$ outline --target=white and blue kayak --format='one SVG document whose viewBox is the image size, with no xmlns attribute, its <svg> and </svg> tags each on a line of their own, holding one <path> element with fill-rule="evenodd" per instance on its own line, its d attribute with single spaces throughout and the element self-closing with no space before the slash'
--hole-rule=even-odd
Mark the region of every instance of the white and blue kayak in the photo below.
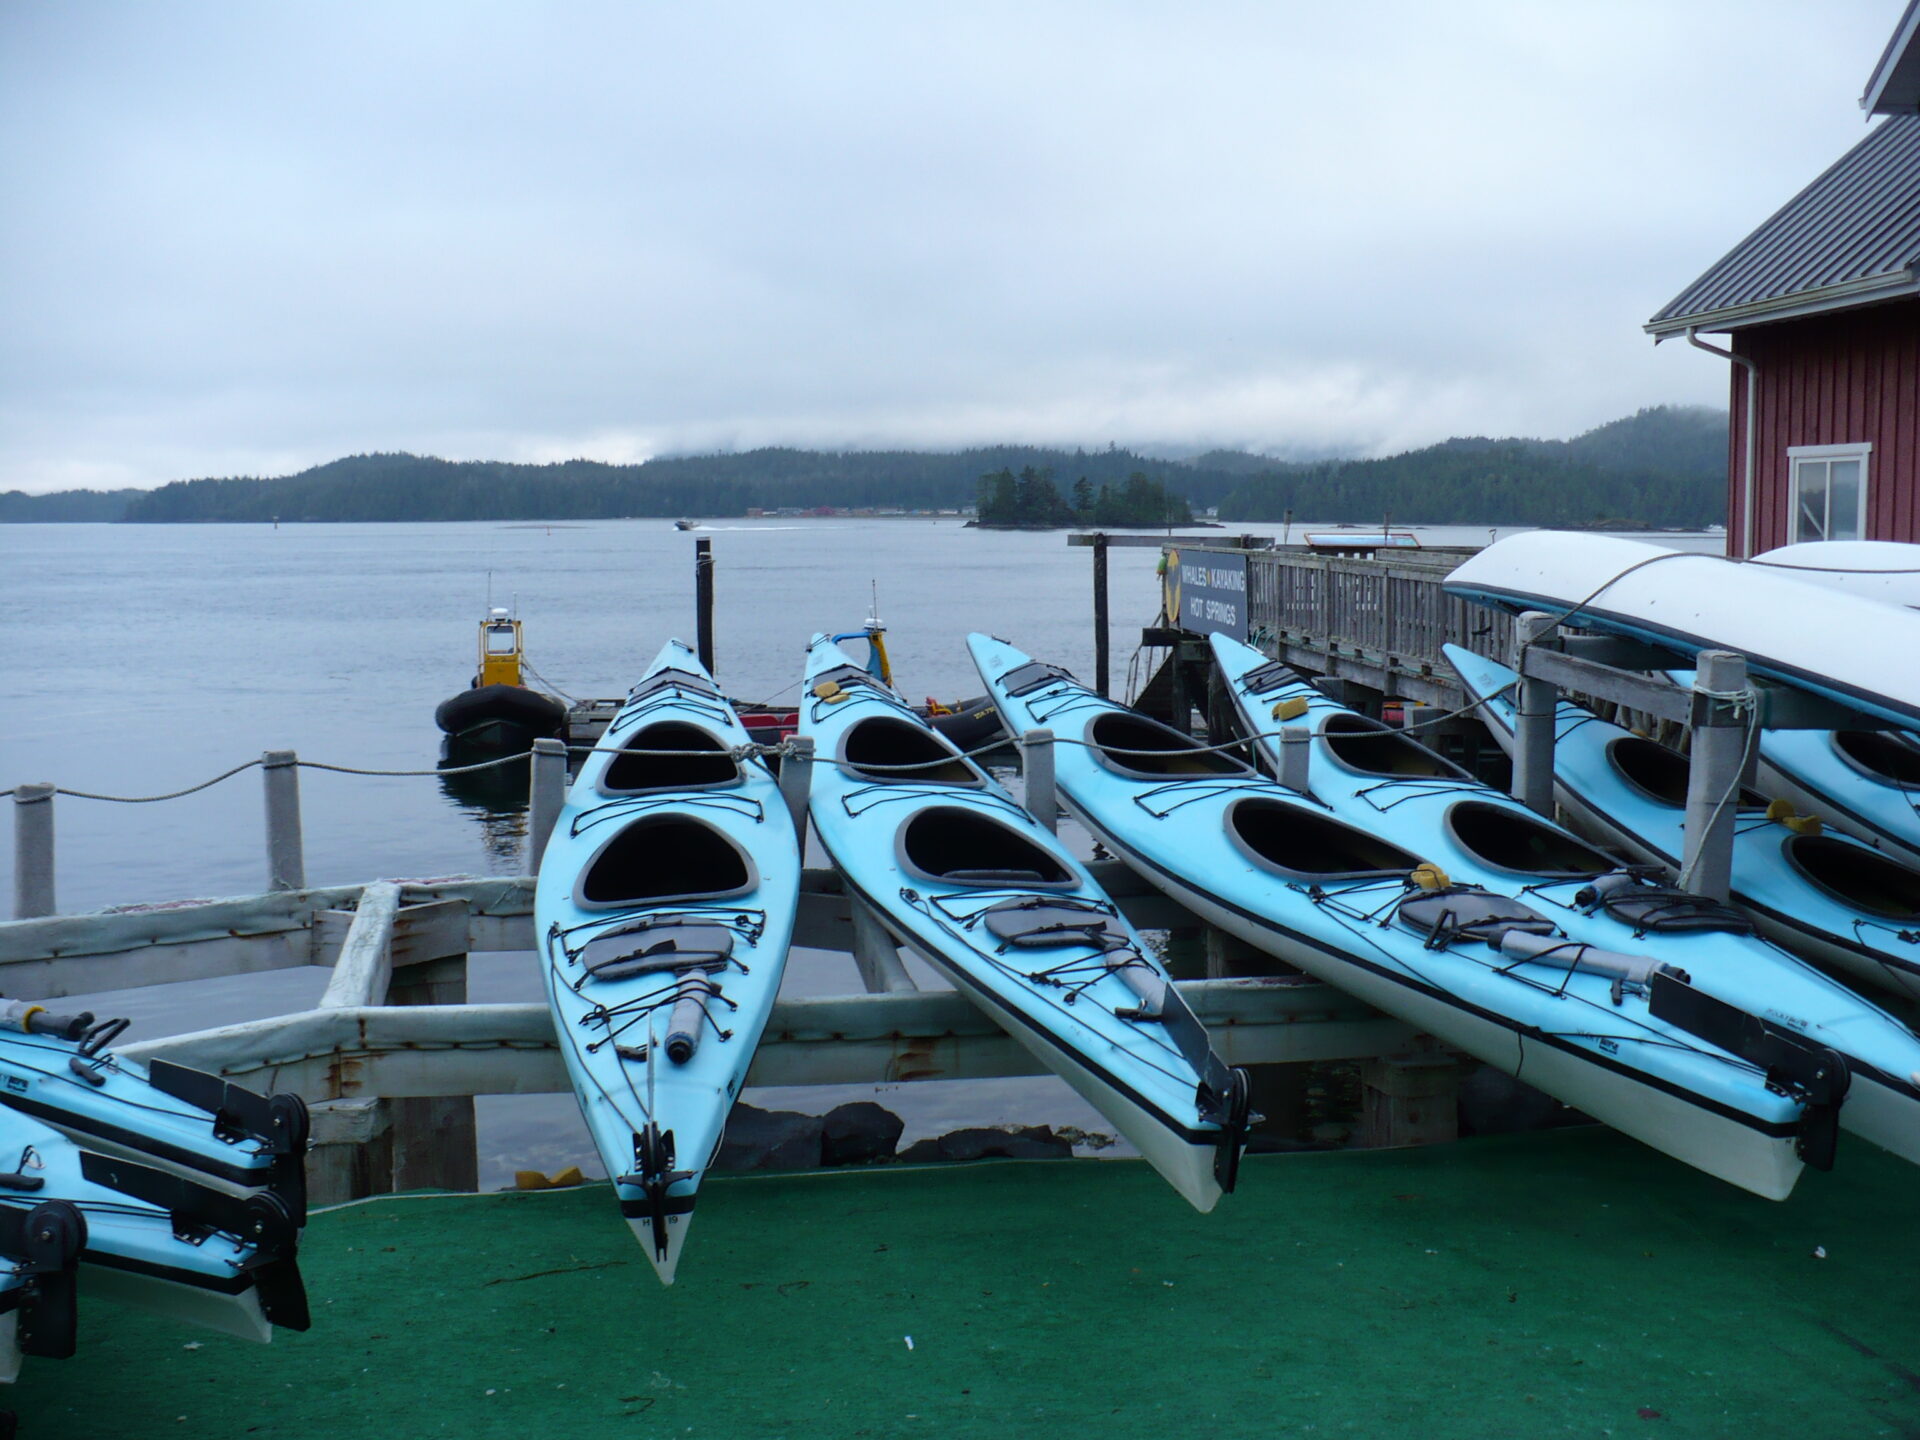
<svg viewBox="0 0 1920 1440">
<path fill-rule="evenodd" d="M 1453 883 L 1423 856 L 1394 842 L 1390 825 L 1356 826 L 1260 775 L 1240 761 L 1093 693 L 1066 674 L 994 638 L 971 636 L 973 656 L 1011 730 L 1052 729 L 1059 794 L 1099 840 L 1146 878 L 1207 921 L 1675 1157 L 1770 1199 L 1788 1195 L 1804 1163 L 1830 1163 L 1836 1113 L 1847 1086 L 1844 1062 L 1823 1046 L 1763 1032 L 1758 1020 L 1695 989 L 1680 970 L 1638 950 L 1615 951 L 1569 938 L 1548 913 L 1510 895 Z"/>
<path fill-rule="evenodd" d="M 23 1356 L 57 1359 L 70 1358 L 77 1347 L 78 1269 L 87 1234 L 85 1217 L 69 1200 L 44 1198 L 24 1207 L 0 1206 L 0 1384 L 17 1380 Z"/>
<path fill-rule="evenodd" d="M 1842 1055 L 1854 1077 L 1840 1125 L 1912 1161 L 1920 1162 L 1920 1040 L 1900 1021 L 1805 962 L 1759 937 L 1744 912 L 1624 869 L 1611 857 L 1401 733 L 1337 704 L 1292 670 L 1242 643 L 1217 635 L 1212 638 L 1215 657 L 1244 727 L 1267 759 L 1278 766 L 1281 725 L 1301 725 L 1311 730 L 1310 794 L 1344 821 L 1380 833 L 1440 866 L 1451 878 L 1517 894 L 1573 939 L 1614 951 L 1642 953 L 1688 973 L 1695 988 Z"/>
<path fill-rule="evenodd" d="M 1885 541 L 1814 541 L 1784 546 L 1752 556 L 1745 564 L 1772 570 L 1803 582 L 1827 586 L 1884 603 L 1910 608 L 1920 608 L 1920 545 Z"/>
<path fill-rule="evenodd" d="M 91 1013 L 57 1014 L 38 1003 L 14 1001 L 0 1005 L 0 1106 L 52 1126 L 92 1150 L 123 1156 L 238 1195 L 263 1188 L 274 1192 L 303 1226 L 307 1209 L 305 1165 L 310 1119 L 302 1098 L 292 1093 L 262 1095 L 212 1075 L 162 1059 L 141 1064 L 118 1055 L 111 1046 L 129 1026 L 125 1019 L 98 1019 Z"/>
<path fill-rule="evenodd" d="M 1731 878 L 1731 898 L 1754 919 L 1761 931 L 1796 952 L 1829 965 L 1858 980 L 1909 998 L 1920 998 L 1920 872 L 1848 836 L 1820 833 L 1744 786 L 1738 791 Z M 1577 824 L 1603 841 L 1671 873 L 1678 872 L 1684 850 L 1683 823 L 1689 768 L 1686 757 L 1562 699 L 1556 709 L 1555 794 Z M 1495 694 L 1514 680 L 1510 667 L 1449 645 L 1445 651 L 1498 741 L 1511 745 L 1515 706 L 1510 692 Z"/>
<path fill-rule="evenodd" d="M 0 1113 L 0 1218 L 10 1228 L 16 1215 L 31 1229 L 35 1209 L 51 1198 L 69 1202 L 84 1220 L 77 1285 L 82 1298 L 115 1300 L 257 1342 L 269 1342 L 276 1327 L 302 1331 L 310 1327 L 309 1307 L 297 1262 L 299 1226 L 280 1196 L 264 1190 L 242 1197 L 119 1157 L 87 1151 L 54 1130 L 18 1114 Z"/>
<path fill-rule="evenodd" d="M 853 665 L 824 634 L 810 648 L 798 730 L 816 745 L 809 804 L 813 826 L 852 898 L 1099 1110 L 1185 1199 L 1204 1213 L 1233 1187 L 1248 1118 L 1246 1077 L 1215 1055 L 1203 1027 L 1137 933 L 1064 845 L 876 678 Z"/>
<path fill-rule="evenodd" d="M 548 998 L 581 1110 L 628 1220 L 663 1283 L 672 1283 L 704 1171 L 709 1168 L 780 987 L 797 904 L 801 862 L 792 820 L 773 777 L 735 713 L 688 647 L 675 640 L 663 648 L 580 767 L 543 856 L 536 889 L 535 916 Z"/>
<path fill-rule="evenodd" d="M 1544 611 L 1570 624 L 1647 641 L 1689 659 L 1703 650 L 1724 649 L 1746 655 L 1751 672 L 1825 697 L 1898 726 L 1920 728 L 1920 668 L 1910 662 L 1920 651 L 1920 613 L 1823 585 L 1809 584 L 1780 569 L 1595 534 L 1539 531 L 1507 537 L 1475 554 L 1446 577 L 1446 592 L 1513 612 Z"/>
</svg>

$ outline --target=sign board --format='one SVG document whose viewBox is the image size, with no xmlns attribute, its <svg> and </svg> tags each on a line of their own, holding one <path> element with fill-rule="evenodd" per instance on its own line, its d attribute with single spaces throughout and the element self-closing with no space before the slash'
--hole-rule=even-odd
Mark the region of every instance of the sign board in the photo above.
<svg viewBox="0 0 1920 1440">
<path fill-rule="evenodd" d="M 1218 552 L 1166 550 L 1165 590 L 1166 612 L 1175 626 L 1195 633 L 1222 633 L 1244 642 L 1248 635 L 1247 600 L 1247 555 Z"/>
</svg>

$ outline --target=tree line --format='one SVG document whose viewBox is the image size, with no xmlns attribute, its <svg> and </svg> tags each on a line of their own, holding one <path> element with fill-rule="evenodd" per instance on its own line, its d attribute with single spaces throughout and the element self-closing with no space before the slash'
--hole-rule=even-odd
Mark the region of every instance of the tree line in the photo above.
<svg viewBox="0 0 1920 1440">
<path fill-rule="evenodd" d="M 1104 481 L 1096 487 L 1090 476 L 1080 475 L 1072 485 L 1070 502 L 1059 493 L 1051 470 L 1025 465 L 1017 475 L 1008 467 L 981 477 L 976 494 L 977 523 L 988 528 L 1054 528 L 1070 525 L 1117 527 L 1147 527 L 1185 523 L 1193 519 L 1188 501 L 1142 471 L 1131 472 L 1123 486 L 1115 487 Z"/>
</svg>

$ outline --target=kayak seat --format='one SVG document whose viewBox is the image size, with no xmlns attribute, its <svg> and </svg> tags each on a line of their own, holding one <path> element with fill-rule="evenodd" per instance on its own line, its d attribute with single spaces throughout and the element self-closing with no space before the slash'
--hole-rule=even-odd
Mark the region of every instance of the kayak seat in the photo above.
<svg viewBox="0 0 1920 1440">
<path fill-rule="evenodd" d="M 877 716 L 860 720 L 847 730 L 842 742 L 840 762 L 870 780 L 886 783 L 936 783 L 977 788 L 985 785 L 985 776 L 958 754 L 952 746 L 924 725 L 892 716 Z"/>
<path fill-rule="evenodd" d="M 1001 683 L 1010 696 L 1018 698 L 1042 689 L 1056 680 L 1074 681 L 1071 673 L 1063 668 L 1042 661 L 1030 661 L 1026 664 L 1018 667 L 1002 676 Z"/>
<path fill-rule="evenodd" d="M 1682 808 L 1686 803 L 1690 763 L 1687 757 L 1649 739 L 1629 735 L 1612 739 L 1605 748 L 1608 759 L 1617 774 L 1642 795 L 1665 807 Z M 1745 810 L 1764 810 L 1768 804 L 1767 798 L 1742 785 L 1739 791 L 1738 808 Z"/>
<path fill-rule="evenodd" d="M 1783 849 L 1791 864 L 1812 883 L 1850 907 L 1887 919 L 1905 922 L 1920 920 L 1920 872 L 1861 844 L 1827 836 L 1794 835 L 1787 838 Z"/>
<path fill-rule="evenodd" d="M 734 843 L 712 825 L 688 815 L 664 814 L 643 817 L 626 825 L 599 848 L 581 871 L 575 892 L 576 903 L 585 909 L 605 909 L 694 897 L 721 897 L 743 894 L 758 884 L 752 862 Z"/>
<path fill-rule="evenodd" d="M 1614 861 L 1596 848 L 1547 821 L 1517 807 L 1469 799 L 1453 804 L 1447 811 L 1445 825 L 1455 842 L 1482 864 L 1510 872 L 1539 876 L 1599 876 L 1617 868 Z"/>
<path fill-rule="evenodd" d="M 1290 666 L 1280 661 L 1272 661 L 1246 673 L 1241 680 L 1242 690 L 1249 695 L 1264 696 L 1278 690 L 1306 683 L 1301 675 Z"/>
<path fill-rule="evenodd" d="M 1754 934 L 1753 924 L 1738 910 L 1705 896 L 1664 885 L 1630 885 L 1607 890 L 1597 904 L 1607 915 L 1644 933 L 1720 932 L 1738 934 Z"/>
<path fill-rule="evenodd" d="M 985 911 L 985 926 L 996 937 L 1016 948 L 1040 948 L 1071 945 L 1092 945 L 1103 949 L 1126 943 L 1125 935 L 1116 928 L 1112 917 L 1104 912 L 1074 906 L 1008 901 Z"/>
<path fill-rule="evenodd" d="M 1381 723 L 1360 715 L 1335 713 L 1326 718 L 1320 736 L 1335 757 L 1354 770 L 1377 775 L 1451 779 L 1471 782 L 1476 777 L 1405 735 Z"/>
<path fill-rule="evenodd" d="M 607 766 L 597 788 L 607 796 L 699 788 L 736 783 L 740 778 L 739 766 L 720 739 L 702 727 L 680 721 L 663 721 L 642 727 L 628 739 Z M 659 753 L 692 751 L 700 753 Z"/>
<path fill-rule="evenodd" d="M 1419 857 L 1383 839 L 1307 807 L 1273 799 L 1250 797 L 1236 801 L 1227 812 L 1228 833 L 1241 853 L 1259 865 L 1295 879 L 1318 881 L 1407 875 L 1421 863 Z"/>
<path fill-rule="evenodd" d="M 1920 788 L 1920 747 L 1899 735 L 1887 732 L 1842 730 L 1833 732 L 1832 741 L 1835 750 L 1849 765 L 1877 780 L 1904 788 Z"/>
<path fill-rule="evenodd" d="M 1070 884 L 1074 878 L 1055 856 L 1004 822 L 971 809 L 954 806 L 937 806 L 919 810 L 902 825 L 897 841 L 898 858 L 903 868 L 922 878 L 948 884 L 1008 886 L 1035 888 Z"/>
<path fill-rule="evenodd" d="M 1093 718 L 1088 735 L 1097 757 L 1108 767 L 1134 778 L 1156 778 L 1216 775 L 1252 776 L 1251 767 L 1223 752 L 1209 750 L 1173 728 L 1140 715 L 1121 711 L 1105 711 Z"/>
<path fill-rule="evenodd" d="M 707 973 L 723 970 L 732 958 L 734 933 L 726 927 L 685 921 L 644 921 L 598 935 L 580 950 L 580 958 L 589 977 L 598 980 L 622 980 L 650 973 L 692 971 Z"/>
<path fill-rule="evenodd" d="M 1416 933 L 1435 937 L 1443 943 L 1456 937 L 1479 940 L 1495 945 L 1509 929 L 1537 935 L 1554 935 L 1556 927 L 1549 918 L 1519 901 L 1472 886 L 1461 886 L 1415 894 L 1402 901 L 1398 909 L 1399 918 Z"/>
<path fill-rule="evenodd" d="M 703 676 L 687 671 L 669 668 L 654 673 L 632 688 L 627 695 L 629 703 L 670 688 L 714 697 L 719 693 L 713 683 Z"/>
</svg>

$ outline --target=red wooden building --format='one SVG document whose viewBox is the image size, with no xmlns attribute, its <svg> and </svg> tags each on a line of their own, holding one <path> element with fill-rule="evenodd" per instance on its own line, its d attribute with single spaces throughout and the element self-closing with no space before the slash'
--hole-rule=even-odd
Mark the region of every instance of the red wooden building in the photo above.
<svg viewBox="0 0 1920 1440">
<path fill-rule="evenodd" d="M 1866 137 L 1652 318 L 1645 327 L 1658 340 L 1681 337 L 1732 359 L 1728 553 L 1742 556 L 1798 541 L 1829 539 L 1920 541 L 1920 0 L 1911 0 L 1860 101 L 1876 122 Z M 1698 339 L 1700 331 L 1730 335 L 1726 350 Z"/>
</svg>

